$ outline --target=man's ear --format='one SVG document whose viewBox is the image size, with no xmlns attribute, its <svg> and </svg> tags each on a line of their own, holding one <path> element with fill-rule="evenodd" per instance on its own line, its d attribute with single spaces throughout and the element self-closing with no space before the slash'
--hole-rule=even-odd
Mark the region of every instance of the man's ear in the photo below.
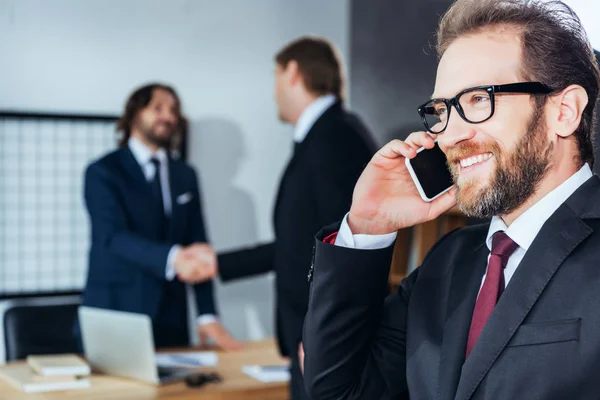
<svg viewBox="0 0 600 400">
<path fill-rule="evenodd" d="M 578 85 L 571 85 L 552 97 L 552 108 L 556 111 L 551 113 L 551 120 L 549 121 L 553 126 L 552 132 L 561 137 L 566 138 L 574 133 L 580 125 L 582 114 L 589 101 L 587 93 L 584 88 Z"/>
<path fill-rule="evenodd" d="M 300 79 L 301 78 L 299 73 L 297 60 L 296 62 L 295 60 L 290 60 L 287 65 L 285 71 L 285 73 L 290 84 L 291 85 L 295 85 Z"/>
</svg>

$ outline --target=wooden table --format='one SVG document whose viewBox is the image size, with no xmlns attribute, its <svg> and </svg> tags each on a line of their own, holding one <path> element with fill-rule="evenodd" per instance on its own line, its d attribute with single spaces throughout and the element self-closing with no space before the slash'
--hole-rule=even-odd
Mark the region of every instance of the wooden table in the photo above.
<svg viewBox="0 0 600 400">
<path fill-rule="evenodd" d="M 219 352 L 219 365 L 214 368 L 203 368 L 202 371 L 217 371 L 223 378 L 223 382 L 218 384 L 209 384 L 199 388 L 189 388 L 182 382 L 170 384 L 159 387 L 126 379 L 95 375 L 92 376 L 92 388 L 88 389 L 34 394 L 25 394 L 15 389 L 7 383 L 0 379 L 0 400 L 52 400 L 63 399 L 72 400 L 76 399 L 87 400 L 120 400 L 173 399 L 186 400 L 190 399 L 201 400 L 228 400 L 232 399 L 265 400 L 281 400 L 288 399 L 288 383 L 262 383 L 251 378 L 241 372 L 241 366 L 255 364 L 270 365 L 283 365 L 287 362 L 279 356 L 275 342 L 271 340 L 257 342 L 248 342 L 242 351 L 229 353 Z"/>
</svg>

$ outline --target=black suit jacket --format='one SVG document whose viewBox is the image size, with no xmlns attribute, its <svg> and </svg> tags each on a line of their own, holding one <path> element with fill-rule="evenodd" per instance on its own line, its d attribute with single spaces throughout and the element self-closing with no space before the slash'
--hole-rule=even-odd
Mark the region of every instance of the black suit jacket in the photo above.
<svg viewBox="0 0 600 400">
<path fill-rule="evenodd" d="M 420 267 L 404 280 L 395 294 L 386 297 L 386 287 L 392 248 L 368 251 L 341 248 L 317 241 L 314 278 L 304 334 L 306 387 L 314 400 L 339 399 L 457 399 L 596 399 L 600 397 L 600 236 L 600 179 L 596 175 L 581 186 L 546 222 L 528 250 L 497 304 L 469 358 L 465 361 L 466 342 L 476 298 L 487 263 L 488 250 L 485 244 L 488 225 L 469 227 L 452 232 L 436 243 Z"/>
<path fill-rule="evenodd" d="M 280 183 L 274 214 L 275 242 L 254 248 L 219 255 L 220 277 L 225 281 L 276 270 L 277 317 L 278 339 L 281 352 L 286 355 L 297 353 L 298 344 L 301 339 L 304 316 L 307 310 L 309 285 L 307 277 L 311 264 L 314 236 L 321 227 L 341 219 L 349 208 L 355 183 L 375 151 L 375 144 L 366 128 L 356 116 L 345 111 L 338 102 L 326 110 L 314 124 L 304 140 L 298 145 Z"/>
<path fill-rule="evenodd" d="M 124 147 L 91 164 L 85 172 L 85 200 L 91 223 L 91 244 L 87 282 L 83 295 L 83 305 L 145 314 L 154 319 L 162 298 L 168 253 L 174 244 L 187 245 L 196 242 L 207 242 L 196 174 L 192 168 L 180 160 L 169 158 L 169 177 L 172 202 L 172 212 L 166 241 L 160 239 L 165 233 L 160 231 L 161 221 L 158 216 L 161 211 L 141 168 L 128 147 Z M 195 285 L 199 314 L 215 313 L 212 282 Z M 188 201 L 180 205 L 176 198 L 185 193 Z"/>
</svg>

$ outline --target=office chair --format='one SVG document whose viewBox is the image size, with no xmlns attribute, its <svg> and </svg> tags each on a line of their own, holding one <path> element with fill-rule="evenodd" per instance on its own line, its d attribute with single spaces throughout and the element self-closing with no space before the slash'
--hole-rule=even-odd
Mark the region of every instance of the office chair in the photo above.
<svg viewBox="0 0 600 400">
<path fill-rule="evenodd" d="M 74 334 L 74 326 L 77 310 L 81 302 L 81 296 L 77 294 L 69 294 L 67 295 L 39 296 L 0 300 L 0 320 L 2 324 L 2 330 L 0 330 L 0 365 L 8 361 L 23 359 L 32 354 L 46 354 L 77 353 L 81 352 L 78 340 Z"/>
</svg>

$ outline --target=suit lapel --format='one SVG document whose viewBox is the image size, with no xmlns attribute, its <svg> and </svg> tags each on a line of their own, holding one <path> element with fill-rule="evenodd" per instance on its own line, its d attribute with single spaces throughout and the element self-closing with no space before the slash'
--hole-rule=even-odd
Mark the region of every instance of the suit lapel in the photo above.
<svg viewBox="0 0 600 400">
<path fill-rule="evenodd" d="M 127 146 L 121 149 L 121 156 L 122 164 L 126 173 L 132 178 L 134 183 L 138 185 L 147 195 L 152 195 L 151 188 L 147 181 L 141 166 L 140 166 L 130 149 Z"/>
<path fill-rule="evenodd" d="M 488 249 L 485 245 L 485 235 L 474 251 L 467 251 L 456 261 L 452 278 L 446 312 L 446 319 L 443 332 L 439 374 L 438 398 L 442 400 L 450 400 L 454 398 L 461 374 L 461 370 L 465 357 L 467 339 L 474 307 L 481 280 L 486 268 L 487 263 Z"/>
<path fill-rule="evenodd" d="M 544 225 L 515 272 L 489 319 L 470 356 L 463 365 L 462 372 L 455 399 L 460 400 L 469 399 L 525 318 L 559 267 L 575 248 L 587 237 L 592 233 L 592 229 L 581 220 L 567 204 L 562 204 Z M 582 193 L 577 194 L 580 198 Z"/>
</svg>

